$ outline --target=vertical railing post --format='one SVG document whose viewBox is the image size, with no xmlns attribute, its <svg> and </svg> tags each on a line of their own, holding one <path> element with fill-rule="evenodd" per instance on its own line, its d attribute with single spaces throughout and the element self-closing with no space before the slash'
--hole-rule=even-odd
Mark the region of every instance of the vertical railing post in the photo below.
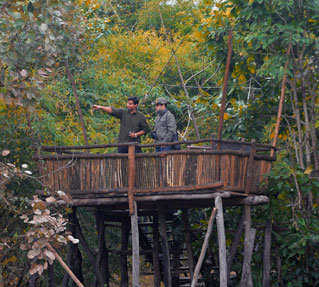
<svg viewBox="0 0 319 287">
<path fill-rule="evenodd" d="M 247 195 L 253 190 L 254 184 L 254 180 L 253 176 L 255 163 L 254 165 L 254 159 L 256 152 L 256 144 L 254 139 L 251 141 L 250 152 L 247 166 L 246 175 L 245 188 L 245 192 Z"/>
<path fill-rule="evenodd" d="M 128 195 L 129 211 L 130 215 L 134 215 L 135 211 L 134 202 L 134 195 L 135 175 L 135 144 L 130 144 L 128 148 Z"/>
</svg>

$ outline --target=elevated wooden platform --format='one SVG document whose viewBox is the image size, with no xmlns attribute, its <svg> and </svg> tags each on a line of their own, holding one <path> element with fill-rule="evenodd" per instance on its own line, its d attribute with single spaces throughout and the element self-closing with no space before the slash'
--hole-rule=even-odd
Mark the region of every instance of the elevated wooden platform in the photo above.
<svg viewBox="0 0 319 287">
<path fill-rule="evenodd" d="M 128 145 L 128 154 L 108 153 L 108 149 L 128 144 L 111 144 L 87 146 L 42 146 L 35 158 L 38 162 L 43 188 L 39 193 L 61 190 L 70 194 L 72 198 L 66 203 L 74 207 L 70 218 L 72 235 L 79 239 L 93 267 L 99 287 L 109 283 L 108 256 L 111 251 L 107 250 L 104 236 L 107 223 L 118 222 L 121 229 L 121 250 L 117 251 L 120 256 L 121 286 L 129 286 L 127 256 L 132 256 L 132 286 L 139 286 L 140 266 L 140 252 L 152 265 L 152 272 L 154 279 L 154 286 L 159 287 L 162 280 L 165 286 L 195 286 L 208 243 L 215 214 L 217 226 L 220 286 L 226 287 L 228 278 L 227 263 L 231 271 L 232 257 L 226 262 L 226 246 L 223 213 L 223 205 L 244 205 L 245 223 L 245 252 L 244 265 L 248 266 L 251 256 L 249 246 L 253 245 L 253 240 L 249 206 L 268 202 L 266 191 L 261 184 L 270 170 L 275 157 L 269 155 L 273 146 L 233 141 L 220 141 L 213 139 L 206 139 L 199 141 L 179 142 L 185 146 L 184 150 L 157 153 L 152 151 L 158 144 L 141 145 L 136 143 Z M 200 257 L 195 268 L 192 246 L 194 235 L 189 223 L 188 208 L 214 207 L 209 222 Z M 95 206 L 99 247 L 97 264 L 85 240 L 76 213 L 76 206 Z M 167 217 L 172 216 L 175 210 L 181 210 L 184 224 L 184 243 L 167 235 Z M 144 228 L 141 221 L 144 214 L 153 219 L 150 229 Z M 80 251 L 78 247 L 69 249 L 68 258 L 78 258 Z M 234 255 L 239 241 L 234 240 L 230 253 Z M 132 249 L 128 251 L 129 230 L 131 230 Z M 143 148 L 144 153 L 135 153 L 136 146 Z M 243 229 L 240 224 L 238 230 L 239 238 Z M 68 265 L 77 270 L 75 265 L 70 261 Z M 184 252 L 175 249 L 185 246 Z M 187 273 L 188 278 L 179 276 Z M 177 143 L 167 143 L 162 145 L 172 145 Z M 59 204 L 64 205 L 65 201 L 61 200 Z M 193 144 L 201 144 L 206 142 L 206 146 Z M 188 261 L 187 267 L 183 261 Z"/>
<path fill-rule="evenodd" d="M 85 146 L 53 147 L 46 146 L 41 148 L 41 153 L 36 156 L 40 166 L 40 173 L 44 187 L 50 191 L 62 190 L 71 194 L 73 206 L 99 206 L 103 205 L 112 206 L 116 209 L 127 207 L 130 192 L 142 208 L 153 208 L 159 202 L 164 202 L 172 208 L 187 207 L 197 207 L 211 206 L 216 192 L 233 204 L 241 204 L 243 198 L 249 195 L 266 195 L 260 184 L 271 169 L 271 163 L 276 159 L 268 155 L 273 146 L 231 141 L 225 141 L 219 142 L 214 139 L 205 139 L 200 141 L 180 142 L 188 147 L 184 150 L 157 153 L 153 152 L 134 153 L 135 145 L 131 145 L 129 154 L 109 153 L 94 153 L 89 151 L 99 152 L 111 147 L 116 147 L 126 144 L 116 144 Z M 153 149 L 157 144 L 139 145 L 143 149 Z M 203 143 L 208 141 L 210 146 L 193 146 L 193 144 Z M 251 202 L 260 202 L 256 198 Z"/>
</svg>

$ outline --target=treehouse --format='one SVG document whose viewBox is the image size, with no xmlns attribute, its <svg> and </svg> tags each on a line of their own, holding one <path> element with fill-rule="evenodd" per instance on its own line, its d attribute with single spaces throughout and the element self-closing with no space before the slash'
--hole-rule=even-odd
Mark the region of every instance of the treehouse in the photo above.
<svg viewBox="0 0 319 287">
<path fill-rule="evenodd" d="M 75 210 L 69 220 L 75 224 L 74 235 L 86 246 L 75 212 L 76 207 L 93 207 L 97 214 L 97 223 L 99 238 L 99 249 L 97 263 L 91 253 L 88 245 L 85 249 L 91 261 L 99 287 L 109 283 L 107 252 L 104 233 L 107 222 L 119 222 L 122 236 L 121 250 L 117 251 L 121 258 L 121 286 L 129 286 L 127 260 L 132 254 L 132 286 L 139 286 L 139 276 L 144 275 L 139 269 L 140 255 L 144 255 L 152 264 L 152 274 L 154 278 L 154 286 L 160 286 L 160 280 L 164 281 L 165 286 L 194 286 L 198 280 L 198 261 L 196 268 L 191 244 L 191 232 L 188 216 L 188 208 L 216 207 L 213 212 L 217 213 L 217 226 L 218 234 L 220 286 L 226 286 L 230 270 L 230 262 L 226 263 L 226 249 L 222 205 L 243 205 L 246 209 L 253 205 L 268 203 L 268 198 L 265 192 L 266 177 L 275 158 L 273 154 L 274 146 L 245 142 L 210 139 L 180 142 L 184 149 L 165 152 L 153 152 L 153 148 L 160 144 L 111 144 L 84 146 L 42 146 L 37 155 L 43 185 L 47 192 L 61 190 L 70 194 L 72 198 L 68 203 Z M 170 242 L 167 228 L 172 211 L 183 210 L 185 244 L 177 252 Z M 130 145 L 128 154 L 111 153 L 108 149 L 125 145 Z M 249 223 L 245 224 L 245 238 L 253 240 Z M 138 216 L 146 216 L 152 220 L 148 223 L 139 221 Z M 132 250 L 128 250 L 128 241 L 130 228 L 132 240 Z M 135 146 L 141 147 L 144 153 L 135 153 Z M 81 272 L 73 265 L 73 270 L 81 279 Z M 249 212 L 245 212 L 246 221 L 249 222 Z M 251 255 L 247 254 L 244 260 L 249 261 Z M 149 229 L 141 227 L 149 224 Z M 72 267 L 72 260 L 67 263 Z M 175 143 L 165 143 L 170 146 Z M 69 258 L 76 256 L 75 252 Z M 67 204 L 62 200 L 60 204 Z"/>
</svg>

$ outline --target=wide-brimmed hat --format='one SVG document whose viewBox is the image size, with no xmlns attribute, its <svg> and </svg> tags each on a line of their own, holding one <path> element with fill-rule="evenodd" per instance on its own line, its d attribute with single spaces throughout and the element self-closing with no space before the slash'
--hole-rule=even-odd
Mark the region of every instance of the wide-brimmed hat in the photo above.
<svg viewBox="0 0 319 287">
<path fill-rule="evenodd" d="M 155 104 L 161 104 L 161 105 L 165 104 L 169 104 L 169 102 L 164 98 L 157 98 L 155 102 Z"/>
</svg>

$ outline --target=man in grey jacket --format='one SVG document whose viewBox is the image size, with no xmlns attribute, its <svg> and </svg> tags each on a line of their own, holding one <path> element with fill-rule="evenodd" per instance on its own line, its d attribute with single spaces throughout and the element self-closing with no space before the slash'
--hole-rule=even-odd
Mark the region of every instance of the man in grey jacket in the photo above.
<svg viewBox="0 0 319 287">
<path fill-rule="evenodd" d="M 175 119 L 173 115 L 170 111 L 167 110 L 167 104 L 169 103 L 166 99 L 162 98 L 158 98 L 155 103 L 157 116 L 155 120 L 155 142 L 172 142 L 173 138 L 176 133 L 176 123 Z M 163 151 L 167 151 L 172 150 L 172 146 L 159 146 L 155 148 L 157 152 Z"/>
</svg>

